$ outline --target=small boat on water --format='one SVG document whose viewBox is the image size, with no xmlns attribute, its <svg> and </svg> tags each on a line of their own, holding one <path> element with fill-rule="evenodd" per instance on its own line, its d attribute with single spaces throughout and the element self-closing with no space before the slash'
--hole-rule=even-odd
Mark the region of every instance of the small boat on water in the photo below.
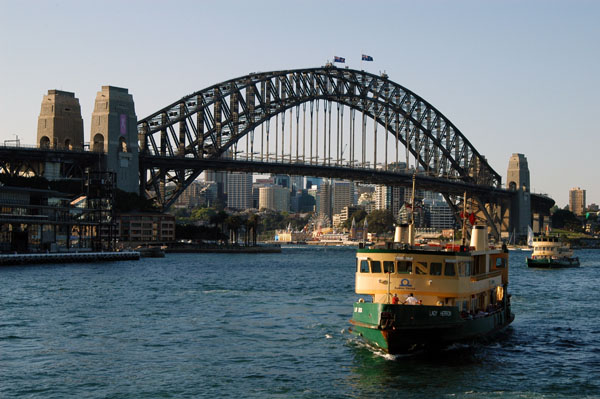
<svg viewBox="0 0 600 399">
<path fill-rule="evenodd" d="M 489 248 L 486 226 L 474 226 L 470 245 L 428 246 L 414 245 L 413 225 L 397 227 L 395 242 L 387 243 L 384 247 L 358 248 L 355 281 L 355 293 L 365 296 L 354 303 L 350 331 L 370 344 L 390 354 L 408 353 L 416 349 L 447 346 L 451 343 L 469 341 L 490 336 L 506 328 L 514 319 L 507 290 L 508 282 L 508 251 L 505 246 L 497 249 Z"/>
<path fill-rule="evenodd" d="M 562 241 L 559 237 L 555 236 L 543 235 L 545 236 L 534 237 L 532 243 L 533 251 L 531 257 L 526 259 L 528 267 L 543 268 L 559 268 L 578 267 L 580 264 L 578 257 L 573 257 L 573 251 L 568 243 Z"/>
</svg>

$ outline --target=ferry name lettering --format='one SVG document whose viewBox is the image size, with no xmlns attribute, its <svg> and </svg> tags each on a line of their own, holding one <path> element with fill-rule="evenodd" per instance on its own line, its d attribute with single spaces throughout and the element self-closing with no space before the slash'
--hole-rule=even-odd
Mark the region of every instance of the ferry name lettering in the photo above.
<svg viewBox="0 0 600 399">
<path fill-rule="evenodd" d="M 408 288 L 412 288 L 412 286 L 409 279 L 408 279 L 405 278 L 400 281 L 400 285 L 395 287 L 395 288 L 399 289 Z"/>
</svg>

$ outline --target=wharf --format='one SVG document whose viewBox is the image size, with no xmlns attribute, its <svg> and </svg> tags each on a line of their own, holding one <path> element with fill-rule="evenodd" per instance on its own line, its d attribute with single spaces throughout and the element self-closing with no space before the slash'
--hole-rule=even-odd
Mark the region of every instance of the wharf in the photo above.
<svg viewBox="0 0 600 399">
<path fill-rule="evenodd" d="M 91 262 L 119 261 L 132 260 L 140 260 L 140 253 L 136 251 L 123 251 L 121 252 L 76 252 L 54 253 L 32 253 L 10 254 L 0 254 L 0 266 L 31 264 L 56 263 Z"/>
</svg>

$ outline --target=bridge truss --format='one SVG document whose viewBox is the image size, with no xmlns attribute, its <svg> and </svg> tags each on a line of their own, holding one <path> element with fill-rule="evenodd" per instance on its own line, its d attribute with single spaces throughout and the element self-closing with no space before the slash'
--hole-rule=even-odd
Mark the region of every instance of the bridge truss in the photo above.
<svg viewBox="0 0 600 399">
<path fill-rule="evenodd" d="M 228 159 L 227 170 L 255 171 L 278 170 L 297 175 L 308 174 L 343 178 L 352 175 L 365 175 L 365 182 L 375 182 L 377 174 L 386 174 L 389 185 L 407 185 L 406 175 L 417 169 L 419 176 L 439 183 L 438 188 L 458 214 L 463 190 L 468 192 L 471 204 L 490 225 L 499 227 L 505 217 L 495 201 L 504 201 L 507 197 L 501 188 L 501 177 L 450 120 L 420 96 L 392 81 L 384 73 L 380 76 L 361 71 L 328 65 L 316 68 L 254 73 L 214 85 L 189 95 L 139 121 L 141 189 L 146 196 L 155 200 L 166 210 L 204 169 L 214 168 Z"/>
</svg>

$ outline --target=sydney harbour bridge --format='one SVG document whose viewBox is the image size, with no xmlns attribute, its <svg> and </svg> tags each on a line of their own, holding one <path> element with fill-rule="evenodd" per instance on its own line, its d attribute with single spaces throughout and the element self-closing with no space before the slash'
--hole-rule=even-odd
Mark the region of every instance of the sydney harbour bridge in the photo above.
<svg viewBox="0 0 600 399">
<path fill-rule="evenodd" d="M 183 97 L 137 122 L 140 194 L 152 199 L 164 210 L 168 209 L 190 184 L 205 170 L 270 173 L 335 178 L 382 185 L 410 187 L 414 178 L 418 189 L 441 193 L 460 219 L 461 210 L 466 208 L 489 226 L 494 237 L 510 229 L 510 213 L 515 211 L 515 190 L 504 189 L 501 177 L 456 126 L 432 105 L 415 93 L 389 79 L 386 74 L 377 74 L 329 65 L 325 67 L 253 73 L 213 85 Z M 57 149 L 5 149 L 0 149 L 2 173 L 34 171 L 33 163 L 49 157 L 60 160 L 64 176 L 98 163 L 103 155 L 92 151 L 69 151 Z M 532 212 L 546 213 L 554 202 L 548 197 L 531 194 Z"/>
</svg>

